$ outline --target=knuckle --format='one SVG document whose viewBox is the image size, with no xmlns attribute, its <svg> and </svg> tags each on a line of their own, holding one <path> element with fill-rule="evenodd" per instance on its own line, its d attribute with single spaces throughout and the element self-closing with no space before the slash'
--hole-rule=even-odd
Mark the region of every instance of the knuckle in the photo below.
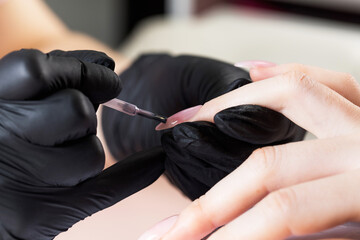
<svg viewBox="0 0 360 240">
<path fill-rule="evenodd" d="M 206 108 L 211 107 L 211 104 L 208 103 L 213 101 L 214 100 L 210 100 L 204 103 L 203 104 L 203 108 L 204 108 L 208 109 Z"/>
<path fill-rule="evenodd" d="M 213 108 L 212 105 L 213 107 L 213 102 L 216 100 L 213 99 L 204 103 L 202 108 L 207 109 L 212 109 Z"/>
<path fill-rule="evenodd" d="M 22 55 L 20 55 L 21 59 L 19 63 L 25 71 L 23 72 L 25 73 L 23 81 L 24 87 L 31 87 L 33 90 L 33 94 L 40 93 L 47 89 L 48 84 L 48 80 L 49 70 L 45 55 L 39 51 L 33 50 L 28 50 Z"/>
<path fill-rule="evenodd" d="M 205 206 L 206 199 L 206 195 L 201 196 L 201 197 L 194 201 L 194 203 L 199 212 L 199 216 L 200 215 L 202 220 L 211 225 L 211 227 L 215 229 L 216 228 L 219 226 L 215 221 L 216 218 L 217 220 L 217 217 L 212 215 L 211 211 L 207 211 L 207 209 Z"/>
<path fill-rule="evenodd" d="M 307 73 L 307 69 L 306 65 L 297 63 L 292 63 L 290 64 L 289 65 L 289 69 L 293 70 L 291 71 L 300 72 L 305 74 Z"/>
<path fill-rule="evenodd" d="M 343 77 L 342 78 L 342 84 L 348 88 L 350 89 L 354 89 L 358 88 L 359 83 L 357 81 L 355 77 L 349 73 L 344 73 Z"/>
<path fill-rule="evenodd" d="M 283 80 L 284 78 L 286 82 L 287 81 L 289 87 L 289 91 L 291 94 L 298 95 L 298 94 L 302 95 L 307 92 L 314 87 L 315 82 L 307 75 L 305 73 L 298 71 L 292 71 L 287 73 L 286 72 L 283 76 Z"/>
<path fill-rule="evenodd" d="M 249 159 L 251 163 L 249 163 L 251 171 L 255 172 L 255 175 L 259 176 L 261 179 L 263 189 L 268 192 L 271 192 L 279 188 L 279 184 L 277 176 L 280 168 L 283 157 L 283 151 L 281 145 L 279 146 L 271 146 L 260 148 L 254 151 Z"/>
<path fill-rule="evenodd" d="M 25 53 L 21 59 L 22 59 L 22 63 L 25 67 L 29 77 L 30 77 L 35 80 L 43 80 L 46 69 L 45 63 L 45 59 L 44 54 L 38 51 L 33 51 L 27 50 L 29 51 Z"/>
<path fill-rule="evenodd" d="M 66 98 L 64 110 L 65 109 L 71 110 L 71 117 L 74 121 L 74 125 L 79 125 L 83 127 L 86 126 L 92 126 L 94 123 L 96 126 L 96 117 L 95 110 L 92 104 L 88 98 L 83 94 L 79 91 L 72 89 L 62 90 L 66 92 Z"/>
<path fill-rule="evenodd" d="M 273 173 L 276 169 L 278 164 L 277 161 L 278 163 L 277 157 L 278 159 L 277 147 L 275 146 L 267 146 L 269 147 L 265 147 L 257 149 L 252 153 L 249 159 L 252 166 L 255 171 L 257 171 L 264 177 L 262 178 L 266 178 Z"/>
<path fill-rule="evenodd" d="M 294 188 L 290 187 L 273 192 L 266 197 L 264 201 L 265 203 L 265 208 L 268 212 L 267 213 L 270 218 L 274 215 L 278 217 L 280 221 L 287 231 L 292 235 L 300 235 L 308 233 L 308 222 L 303 222 L 299 216 L 298 210 L 301 208 L 298 197 Z"/>
<path fill-rule="evenodd" d="M 289 223 L 289 221 L 293 213 L 293 209 L 296 209 L 297 205 L 297 197 L 295 191 L 291 188 L 287 188 L 285 189 L 281 189 L 277 191 L 270 193 L 265 199 L 265 206 L 272 211 L 274 211 L 285 223 Z"/>
</svg>

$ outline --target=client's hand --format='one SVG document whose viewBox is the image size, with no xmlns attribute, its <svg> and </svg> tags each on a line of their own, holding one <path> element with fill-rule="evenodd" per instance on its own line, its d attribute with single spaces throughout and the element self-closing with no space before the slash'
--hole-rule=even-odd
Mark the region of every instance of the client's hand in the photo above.
<svg viewBox="0 0 360 240">
<path fill-rule="evenodd" d="M 120 75 L 123 82 L 123 90 L 118 98 L 135 104 L 141 108 L 166 116 L 171 115 L 183 109 L 201 104 L 211 99 L 250 82 L 248 73 L 230 64 L 210 59 L 191 56 L 181 56 L 175 57 L 165 54 L 141 55 L 129 68 Z M 103 129 L 106 141 L 110 151 L 117 160 L 120 160 L 132 153 L 155 146 L 160 146 L 160 138 L 162 133 L 155 131 L 156 122 L 140 117 L 134 117 L 128 116 L 108 108 L 104 108 L 102 116 Z M 127 136 L 124 142 L 122 136 Z"/>
<path fill-rule="evenodd" d="M 227 108 L 244 104 L 255 104 L 270 108 L 283 114 L 293 121 L 317 136 L 317 140 L 299 142 L 261 148 L 257 150 L 238 168 L 182 212 L 174 226 L 161 240 L 193 239 L 198 240 L 225 224 L 208 239 L 283 239 L 287 237 L 315 233 L 331 228 L 350 221 L 360 221 L 360 195 L 357 190 L 360 179 L 360 162 L 358 158 L 360 151 L 359 145 L 360 141 L 360 87 L 351 75 L 316 68 L 294 65 L 283 65 L 269 68 L 257 68 L 250 71 L 251 75 L 256 82 L 247 85 L 206 103 L 192 119 L 196 121 L 201 120 L 212 121 L 216 113 Z M 167 230 L 152 232 L 153 239 L 160 239 L 160 235 Z M 346 232 L 344 236 L 334 236 L 352 238 L 352 232 Z M 301 71 L 293 71 L 294 68 Z"/>
<path fill-rule="evenodd" d="M 35 50 L 22 50 L 9 54 L 0 60 L 0 239 L 30 239 L 43 240 L 52 239 L 61 232 L 65 231 L 75 223 L 96 212 L 110 206 L 152 183 L 163 171 L 163 156 L 161 150 L 153 150 L 133 156 L 102 172 L 105 157 L 102 146 L 96 135 L 96 110 L 98 105 L 117 96 L 121 89 L 121 83 L 117 75 L 113 72 L 114 62 L 103 53 L 88 51 L 63 52 L 58 50 L 47 55 Z"/>
<path fill-rule="evenodd" d="M 172 182 L 190 198 L 195 199 L 203 194 L 216 183 L 242 163 L 255 149 L 265 145 L 301 140 L 305 132 L 281 114 L 269 109 L 258 106 L 241 106 L 223 112 L 217 116 L 216 124 L 205 122 L 190 123 L 179 126 L 171 132 L 165 133 L 162 139 L 162 144 L 167 154 L 166 167 L 166 174 Z M 140 107 L 161 114 L 168 116 L 182 109 L 198 105 L 227 92 L 250 83 L 248 73 L 230 64 L 210 59 L 191 56 L 172 57 L 168 55 L 146 55 L 139 58 L 121 77 L 124 82 L 124 91 L 120 94 L 119 98 L 136 104 Z M 154 130 L 156 123 L 147 119 L 126 116 L 111 109 L 103 109 L 103 127 L 107 144 L 114 156 L 120 160 L 124 155 L 160 144 L 160 137 L 163 132 L 158 132 Z M 186 113 L 196 110 L 196 107 Z M 126 136 L 125 142 L 121 136 Z"/>
</svg>

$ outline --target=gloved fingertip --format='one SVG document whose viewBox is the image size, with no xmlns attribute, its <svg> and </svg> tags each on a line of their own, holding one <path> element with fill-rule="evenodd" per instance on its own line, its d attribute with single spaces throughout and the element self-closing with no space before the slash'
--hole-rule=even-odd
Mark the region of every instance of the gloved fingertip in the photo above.
<svg viewBox="0 0 360 240">
<path fill-rule="evenodd" d="M 70 51 L 54 50 L 50 52 L 47 54 L 51 56 L 62 57 L 73 57 L 81 61 L 92 63 L 104 66 L 112 70 L 113 71 L 115 67 L 115 61 L 105 53 L 103 52 L 96 51 L 92 50 L 80 50 Z"/>
<path fill-rule="evenodd" d="M 236 89 L 248 84 L 252 82 L 250 79 L 246 78 L 240 78 L 238 79 L 237 79 L 230 84 L 228 85 L 227 90 L 228 92 Z"/>
<path fill-rule="evenodd" d="M 271 109 L 256 105 L 242 105 L 223 110 L 215 115 L 214 121 L 218 129 L 227 135 L 236 139 L 254 144 L 267 144 L 287 139 L 293 135 L 293 133 L 298 127 L 294 124 L 282 114 Z"/>
<path fill-rule="evenodd" d="M 253 143 L 258 143 L 258 141 L 253 139 L 263 138 L 263 134 L 260 130 L 261 126 L 261 122 L 253 114 L 257 106 L 249 105 L 238 106 L 229 108 L 222 111 L 218 113 L 214 116 L 214 120 L 215 124 L 219 130 L 227 135 L 236 139 Z M 262 116 L 264 117 L 267 115 L 265 114 Z"/>
<path fill-rule="evenodd" d="M 82 70 L 83 74 L 82 77 L 83 81 L 79 88 L 80 91 L 84 92 L 85 95 L 89 97 L 91 101 L 95 104 L 100 104 L 117 97 L 120 93 L 122 89 L 122 83 L 120 77 L 116 73 L 109 69 L 99 65 L 93 63 L 83 62 L 82 66 Z"/>
<path fill-rule="evenodd" d="M 188 141 L 200 140 L 204 137 L 202 132 L 205 130 L 208 131 L 209 127 L 213 126 L 213 124 L 208 122 L 200 121 L 198 122 L 188 122 L 181 124 L 178 125 L 172 130 L 175 140 L 179 141 L 185 139 Z"/>
<path fill-rule="evenodd" d="M 222 88 L 216 96 L 217 97 L 239 88 L 252 82 L 250 79 L 250 75 L 247 79 L 247 77 L 241 77 L 236 79 L 229 84 L 223 87 Z"/>
</svg>

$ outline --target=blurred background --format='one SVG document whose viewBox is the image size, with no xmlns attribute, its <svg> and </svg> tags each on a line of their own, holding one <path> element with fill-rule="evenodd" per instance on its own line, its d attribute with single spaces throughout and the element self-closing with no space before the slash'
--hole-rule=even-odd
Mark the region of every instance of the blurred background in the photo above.
<svg viewBox="0 0 360 240">
<path fill-rule="evenodd" d="M 150 1 L 136 0 L 45 0 L 48 4 L 72 29 L 84 32 L 102 41 L 131 59 L 145 52 L 159 52 L 163 51 L 175 54 L 187 53 L 216 58 L 232 63 L 245 60 L 265 60 L 279 63 L 298 62 L 350 73 L 360 80 L 360 0 L 354 0 L 224 0 L 154 0 Z M 67 232 L 58 236 L 55 240 L 85 239 L 89 240 L 102 239 L 122 239 L 129 240 L 136 239 L 144 231 L 163 218 L 176 214 L 190 202 L 168 183 L 162 176 L 155 184 L 112 207 L 80 222 Z"/>
<path fill-rule="evenodd" d="M 231 4 L 236 7 L 262 11 L 266 10 L 273 14 L 288 13 L 316 18 L 342 22 L 360 24 L 360 1 L 356 0 L 344 0 L 340 1 L 336 0 L 276 0 L 272 1 L 266 0 L 155 0 L 151 1 L 131 0 L 102 0 L 101 2 L 96 0 L 64 0 L 60 1 L 54 0 L 46 0 L 49 6 L 72 28 L 89 34 L 113 47 L 119 46 L 139 22 L 152 16 L 175 17 L 189 18 L 195 16 L 200 16 L 210 9 L 218 7 L 225 4 Z"/>
<path fill-rule="evenodd" d="M 255 59 L 273 61 L 277 63 L 290 62 L 300 62 L 352 73 L 357 77 L 359 73 L 359 68 L 355 62 L 359 62 L 360 6 L 360 1 L 356 0 L 271 0 L 154 0 L 150 1 L 132 0 L 61 0 L 45 0 L 53 9 L 72 29 L 84 32 L 117 49 L 130 58 L 134 58 L 142 52 L 157 51 L 164 51 L 174 53 L 189 53 L 218 58 L 228 61 L 250 60 Z"/>
</svg>

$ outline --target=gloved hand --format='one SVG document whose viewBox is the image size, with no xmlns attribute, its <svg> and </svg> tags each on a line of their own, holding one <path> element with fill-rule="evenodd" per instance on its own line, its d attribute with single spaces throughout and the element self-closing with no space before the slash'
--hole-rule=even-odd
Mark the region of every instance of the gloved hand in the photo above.
<svg viewBox="0 0 360 240">
<path fill-rule="evenodd" d="M 268 109 L 256 106 L 241 106 L 219 114 L 215 125 L 210 123 L 186 123 L 175 127 L 173 131 L 165 136 L 162 142 L 167 154 L 166 167 L 166 173 L 172 182 L 176 185 L 189 197 L 193 199 L 201 195 L 226 175 L 242 163 L 253 150 L 264 145 L 299 140 L 303 138 L 305 131 L 298 127 L 282 115 Z M 165 54 L 142 55 L 121 76 L 124 83 L 124 91 L 117 97 L 136 104 L 140 107 L 167 116 L 183 109 L 205 103 L 211 99 L 251 82 L 247 72 L 230 64 L 206 58 L 190 56 L 173 57 Z M 157 123 L 140 117 L 129 117 L 110 109 L 104 108 L 102 118 L 105 137 L 111 152 L 119 160 L 134 152 L 149 148 L 160 144 L 160 139 L 163 132 L 157 132 L 153 129 Z M 127 137 L 123 142 L 120 133 Z"/>
<path fill-rule="evenodd" d="M 136 104 L 139 107 L 165 116 L 169 116 L 183 109 L 205 103 L 206 101 L 223 94 L 233 89 L 250 82 L 248 73 L 241 69 L 229 64 L 215 60 L 200 57 L 188 56 L 181 56 L 175 57 L 165 54 L 141 55 L 129 68 L 120 75 L 123 82 L 123 91 L 117 98 Z M 102 116 L 103 130 L 107 144 L 111 152 L 116 159 L 120 160 L 133 153 L 141 150 L 160 145 L 161 132 L 155 132 L 155 127 L 158 123 L 138 116 L 134 117 L 128 116 L 108 108 L 104 108 Z M 124 141 L 122 136 L 126 136 L 126 141 Z"/>
<path fill-rule="evenodd" d="M 45 54 L 35 50 L 23 50 L 9 54 L 0 60 L 0 240 L 23 239 L 45 240 L 52 239 L 61 232 L 65 231 L 75 223 L 96 212 L 110 206 L 150 184 L 163 173 L 163 152 L 158 148 L 132 156 L 102 172 L 105 157 L 101 143 L 95 134 L 97 122 L 95 112 L 98 105 L 117 96 L 121 89 L 121 83 L 117 75 L 111 70 L 114 66 L 114 62 L 104 54 L 92 51 L 56 52 Z"/>
<path fill-rule="evenodd" d="M 162 137 L 162 144 L 167 156 L 165 163 L 166 175 L 174 185 L 175 185 L 187 196 L 193 200 L 198 198 L 204 194 L 219 181 L 243 163 L 255 149 L 269 145 L 275 145 L 289 142 L 302 140 L 305 134 L 305 130 L 296 125 L 281 114 L 270 109 L 255 105 L 243 105 L 226 109 L 216 114 L 214 118 L 214 124 L 209 122 L 185 122 L 174 127 L 171 131 L 167 131 Z"/>
</svg>

